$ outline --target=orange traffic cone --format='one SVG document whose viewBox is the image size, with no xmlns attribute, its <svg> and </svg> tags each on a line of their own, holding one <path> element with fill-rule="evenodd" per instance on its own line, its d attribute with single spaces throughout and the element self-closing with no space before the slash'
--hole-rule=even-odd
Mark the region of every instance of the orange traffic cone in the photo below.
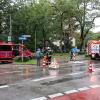
<svg viewBox="0 0 100 100">
<path fill-rule="evenodd" d="M 88 72 L 90 73 L 94 72 L 94 67 L 93 69 L 92 61 L 90 61 L 88 68 Z"/>
</svg>

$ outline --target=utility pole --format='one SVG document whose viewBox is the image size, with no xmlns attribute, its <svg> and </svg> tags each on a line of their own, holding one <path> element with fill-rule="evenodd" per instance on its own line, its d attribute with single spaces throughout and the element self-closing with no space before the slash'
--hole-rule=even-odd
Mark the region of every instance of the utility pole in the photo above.
<svg viewBox="0 0 100 100">
<path fill-rule="evenodd" d="M 12 22 L 11 13 L 10 15 L 10 27 L 9 32 L 8 41 L 11 42 L 12 40 Z"/>
</svg>

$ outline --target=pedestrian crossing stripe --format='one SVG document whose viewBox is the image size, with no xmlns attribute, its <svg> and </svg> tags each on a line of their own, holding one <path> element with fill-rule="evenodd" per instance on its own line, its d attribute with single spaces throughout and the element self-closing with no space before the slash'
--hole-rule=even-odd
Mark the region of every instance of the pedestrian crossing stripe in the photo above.
<svg viewBox="0 0 100 100">
<path fill-rule="evenodd" d="M 63 93 L 68 94 L 78 92 L 77 90 L 70 90 Z"/>
<path fill-rule="evenodd" d="M 87 90 L 92 88 L 96 88 L 100 87 L 100 85 L 94 84 L 96 85 L 91 85 L 87 87 L 80 88 L 72 90 L 66 91 L 62 93 L 57 93 L 49 95 L 45 97 L 34 98 L 30 100 L 48 100 L 50 97 L 51 99 L 56 97 L 63 96 L 65 94 L 69 94 L 82 91 Z"/>
<path fill-rule="evenodd" d="M 57 94 L 48 95 L 49 98 L 55 98 L 53 97 L 63 96 L 65 94 L 59 93 L 55 93 Z"/>
<path fill-rule="evenodd" d="M 91 88 L 85 87 L 77 89 L 80 91 L 82 91 L 87 90 Z"/>
<path fill-rule="evenodd" d="M 41 97 L 32 99 L 30 100 L 47 100 L 47 98 L 45 97 Z"/>
<path fill-rule="evenodd" d="M 100 87 L 100 85 L 92 85 L 89 87 L 93 88 L 97 88 Z"/>
</svg>

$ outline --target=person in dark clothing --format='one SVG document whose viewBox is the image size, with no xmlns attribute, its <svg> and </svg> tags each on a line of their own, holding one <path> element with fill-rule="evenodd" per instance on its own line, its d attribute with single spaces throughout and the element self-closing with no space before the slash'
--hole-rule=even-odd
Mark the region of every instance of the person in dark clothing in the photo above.
<svg viewBox="0 0 100 100">
<path fill-rule="evenodd" d="M 40 49 L 38 48 L 36 52 L 37 65 L 38 66 L 40 66 L 41 59 L 42 53 Z"/>
<path fill-rule="evenodd" d="M 52 50 L 49 48 L 48 47 L 46 52 L 47 58 L 47 64 L 50 65 L 51 64 L 52 54 Z"/>
</svg>

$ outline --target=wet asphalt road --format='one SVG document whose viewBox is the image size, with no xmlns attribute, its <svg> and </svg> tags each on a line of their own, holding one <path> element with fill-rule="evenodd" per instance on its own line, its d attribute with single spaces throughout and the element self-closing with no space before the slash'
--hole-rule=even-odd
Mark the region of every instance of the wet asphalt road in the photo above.
<svg viewBox="0 0 100 100">
<path fill-rule="evenodd" d="M 59 63 L 60 67 L 60 68 L 55 70 L 47 68 L 46 69 L 45 73 L 42 69 L 43 68 L 38 67 L 35 65 L 24 65 L 26 64 L 22 65 L 8 64 L 0 64 L 0 82 L 1 86 L 3 84 L 12 84 L 22 80 L 30 78 L 33 79 L 44 77 L 48 76 L 63 75 L 67 73 L 67 74 L 76 72 L 81 71 L 85 71 L 86 67 L 85 68 L 86 64 L 82 62 L 81 63 L 77 63 L 77 64 L 73 62 L 68 63 L 66 62 L 61 62 Z"/>
<path fill-rule="evenodd" d="M 0 100 L 31 100 L 38 97 L 45 96 L 55 93 L 63 92 L 69 90 L 70 90 L 81 87 L 87 86 L 93 84 L 99 84 L 100 80 L 100 61 L 92 61 L 92 64 L 95 70 L 91 78 L 90 74 L 87 72 L 87 68 L 89 65 L 90 61 L 86 61 L 86 60 L 84 61 L 80 61 L 72 62 L 74 61 L 68 62 L 65 61 L 59 62 L 60 68 L 58 69 L 48 69 L 47 67 L 46 71 L 44 71 L 40 68 L 34 65 L 23 65 L 5 64 L 0 64 Z M 93 77 L 93 80 L 90 79 Z"/>
</svg>

